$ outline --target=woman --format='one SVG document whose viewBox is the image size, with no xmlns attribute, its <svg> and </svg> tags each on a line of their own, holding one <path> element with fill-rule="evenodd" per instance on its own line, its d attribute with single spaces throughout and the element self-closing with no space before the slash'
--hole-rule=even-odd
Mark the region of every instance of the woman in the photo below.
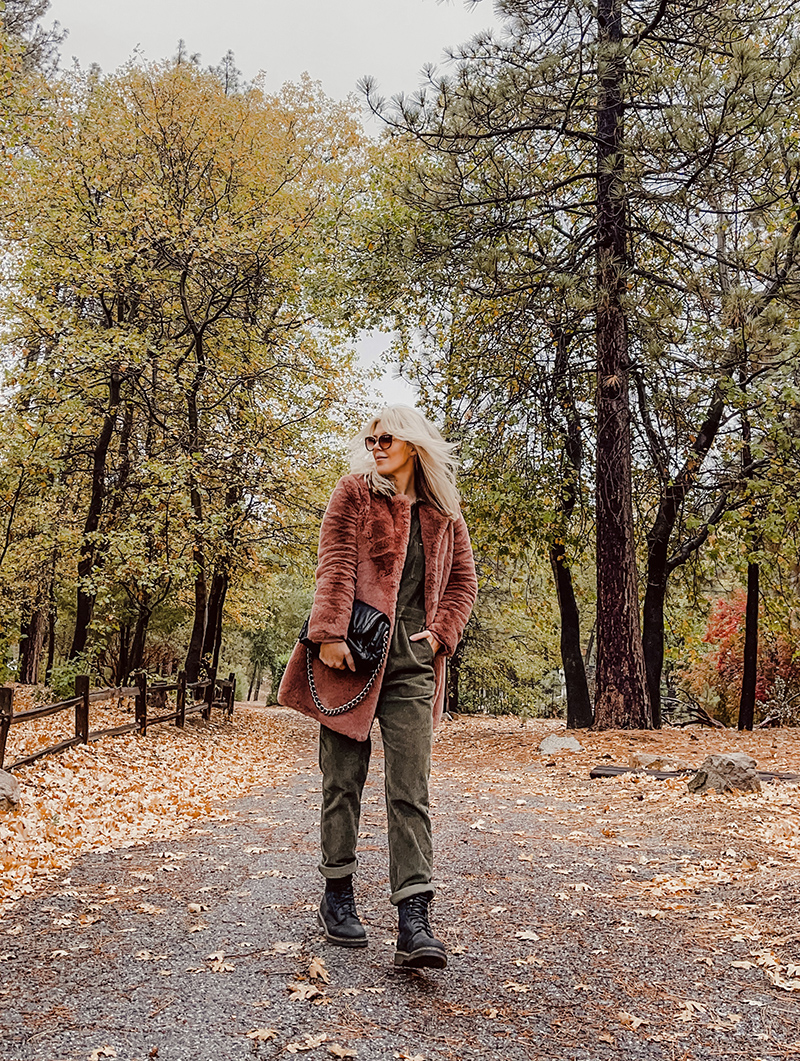
<svg viewBox="0 0 800 1061">
<path fill-rule="evenodd" d="M 474 562 L 455 484 L 454 449 L 419 412 L 404 406 L 389 406 L 374 417 L 351 443 L 351 474 L 342 478 L 333 492 L 321 528 L 315 596 L 308 627 L 309 639 L 320 646 L 319 660 L 311 665 L 320 701 L 329 709 L 350 702 L 365 686 L 365 677 L 354 673 L 354 661 L 345 640 L 354 600 L 361 600 L 383 612 L 391 620 L 391 639 L 377 679 L 354 709 L 331 717 L 319 711 L 309 688 L 305 646 L 297 644 L 279 689 L 279 702 L 315 717 L 320 723 L 319 762 L 323 773 L 320 870 L 327 884 L 317 917 L 329 942 L 350 948 L 367 946 L 366 932 L 356 912 L 353 888 L 362 793 L 371 756 L 370 728 L 377 717 L 384 744 L 391 897 L 399 912 L 399 934 L 394 961 L 399 967 L 446 966 L 445 947 L 431 931 L 427 907 L 433 895 L 431 829 L 428 792 L 433 729 L 442 717 L 445 689 L 445 657 L 455 652 L 478 592 Z"/>
</svg>

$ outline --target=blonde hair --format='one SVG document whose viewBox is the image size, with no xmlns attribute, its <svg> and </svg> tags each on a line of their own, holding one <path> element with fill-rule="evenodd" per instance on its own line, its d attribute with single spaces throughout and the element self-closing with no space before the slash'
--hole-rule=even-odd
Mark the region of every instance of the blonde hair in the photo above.
<svg viewBox="0 0 800 1061">
<path fill-rule="evenodd" d="M 458 445 L 446 441 L 437 428 L 415 409 L 404 405 L 391 405 L 385 407 L 373 416 L 352 440 L 349 447 L 351 472 L 364 477 L 373 492 L 387 497 L 396 493 L 395 481 L 378 473 L 372 454 L 365 449 L 364 438 L 375 433 L 377 425 L 397 439 L 410 443 L 416 451 L 415 470 L 415 487 L 419 497 L 431 503 L 452 520 L 456 520 L 460 513 L 460 498 L 455 479 L 457 462 L 452 454 Z"/>
</svg>

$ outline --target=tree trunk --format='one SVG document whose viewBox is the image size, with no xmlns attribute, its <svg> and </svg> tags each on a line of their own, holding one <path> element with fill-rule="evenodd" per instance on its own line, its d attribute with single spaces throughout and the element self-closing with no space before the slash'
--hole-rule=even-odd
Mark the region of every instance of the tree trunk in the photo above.
<svg viewBox="0 0 800 1061">
<path fill-rule="evenodd" d="M 247 696 L 248 702 L 252 702 L 254 689 L 256 688 L 256 679 L 259 673 L 260 667 L 258 660 L 255 660 L 253 666 L 253 670 Z"/>
<path fill-rule="evenodd" d="M 593 715 L 581 646 L 579 614 L 569 567 L 565 565 L 562 546 L 550 546 L 550 560 L 556 585 L 560 615 L 560 644 L 562 663 L 564 669 L 567 700 L 567 728 L 586 728 L 592 725 Z"/>
<path fill-rule="evenodd" d="M 91 577 L 94 571 L 97 546 L 95 539 L 103 509 L 103 503 L 106 491 L 105 482 L 105 471 L 108 452 L 117 418 L 123 375 L 117 370 L 113 370 L 109 380 L 109 406 L 93 453 L 91 494 L 89 506 L 84 526 L 78 566 L 78 584 L 76 610 L 76 622 L 69 659 L 74 659 L 85 650 L 94 605 L 95 593 L 91 585 Z"/>
<path fill-rule="evenodd" d="M 194 596 L 195 602 L 193 626 L 184 667 L 188 682 L 196 682 L 200 676 L 207 619 L 208 595 L 206 573 L 206 544 L 203 532 L 203 510 L 201 494 L 194 473 L 190 471 L 190 499 L 195 523 L 193 553 L 195 572 Z M 186 288 L 188 273 L 184 269 L 180 281 L 180 293 L 182 306 L 191 335 L 196 367 L 194 378 L 186 396 L 188 429 L 187 452 L 193 454 L 202 451 L 198 397 L 207 371 L 204 343 L 204 330 L 194 320 L 189 303 Z"/>
<path fill-rule="evenodd" d="M 17 679 L 20 683 L 33 685 L 38 684 L 46 629 L 46 615 L 38 603 L 34 608 L 29 619 L 24 625 L 22 631 L 23 635 L 20 646 L 19 669 Z"/>
<path fill-rule="evenodd" d="M 460 642 L 452 656 L 447 661 L 446 708 L 449 713 L 457 713 L 460 709 L 460 671 L 463 654 L 463 642 Z"/>
<path fill-rule="evenodd" d="M 566 416 L 567 424 L 564 451 L 569 467 L 563 476 L 556 523 L 561 527 L 560 533 L 550 543 L 549 556 L 555 582 L 560 615 L 560 648 L 566 688 L 568 728 L 585 728 L 592 725 L 593 714 L 581 645 L 580 628 L 580 617 L 569 567 L 566 562 L 564 548 L 568 527 L 577 502 L 583 451 L 580 420 L 573 392 L 568 383 L 568 352 L 570 336 L 563 327 L 556 331 L 556 359 L 554 367 L 554 393 Z"/>
<path fill-rule="evenodd" d="M 117 679 L 120 684 L 127 684 L 127 679 L 133 675 L 133 669 L 130 664 L 131 624 L 127 622 L 120 625 L 119 636 L 119 648 L 117 674 Z"/>
<path fill-rule="evenodd" d="M 758 632 L 760 567 L 758 563 L 748 563 L 748 570 L 746 611 L 745 616 L 745 637 L 742 685 L 738 723 L 738 730 L 752 730 L 754 724 L 755 702 L 757 678 Z"/>
<path fill-rule="evenodd" d="M 663 669 L 665 640 L 664 613 L 668 574 L 667 553 L 669 538 L 675 522 L 667 528 L 662 527 L 658 519 L 648 535 L 648 549 L 647 582 L 643 610 L 643 628 L 642 639 L 647 683 L 650 700 L 653 727 L 660 728 L 662 723 L 661 710 L 661 678 Z"/>
<path fill-rule="evenodd" d="M 51 679 L 55 658 L 56 631 L 57 623 L 57 612 L 55 604 L 55 600 L 52 599 L 48 619 L 48 647 L 45 674 L 45 684 L 49 687 Z"/>
<path fill-rule="evenodd" d="M 199 681 L 203 652 L 203 646 L 206 624 L 207 602 L 208 597 L 205 573 L 205 560 L 202 548 L 196 544 L 194 548 L 195 575 L 194 588 L 194 619 L 188 648 L 184 666 L 188 683 Z"/>
<path fill-rule="evenodd" d="M 624 179 L 624 110 L 622 97 L 624 70 L 621 0 L 600 0 L 598 11 L 598 56 L 599 82 L 597 128 L 597 300 L 596 323 L 597 369 L 597 456 L 596 485 L 597 559 L 597 655 L 595 725 L 599 728 L 649 728 L 652 724 L 646 679 L 639 616 L 632 501 L 628 334 L 624 303 L 627 267 L 626 238 L 626 201 Z"/>
<path fill-rule="evenodd" d="M 143 592 L 143 599 L 139 601 L 135 626 L 130 650 L 129 663 L 129 672 L 133 673 L 143 669 L 143 663 L 147 632 L 152 613 L 152 607 L 150 603 L 150 594 Z"/>
<path fill-rule="evenodd" d="M 644 600 L 642 641 L 653 725 L 658 729 L 661 725 L 661 679 L 663 670 L 665 633 L 664 620 L 665 601 L 670 574 L 703 545 L 711 528 L 723 514 L 727 506 L 727 492 L 723 492 L 712 514 L 694 536 L 681 544 L 673 557 L 669 556 L 670 543 L 682 504 L 694 486 L 703 463 L 717 435 L 725 406 L 725 385 L 731 376 L 727 369 L 713 390 L 704 420 L 691 446 L 689 454 L 677 476 L 671 476 L 663 448 L 663 440 L 657 436 L 649 417 L 643 381 L 636 377 L 641 415 L 648 439 L 653 463 L 661 481 L 661 496 L 656 517 L 647 535 L 648 554 L 646 587 Z"/>
<path fill-rule="evenodd" d="M 223 609 L 228 586 L 228 576 L 225 564 L 221 562 L 214 572 L 208 599 L 207 618 L 202 653 L 202 657 L 209 667 L 211 676 L 216 678 L 221 644 Z"/>
</svg>

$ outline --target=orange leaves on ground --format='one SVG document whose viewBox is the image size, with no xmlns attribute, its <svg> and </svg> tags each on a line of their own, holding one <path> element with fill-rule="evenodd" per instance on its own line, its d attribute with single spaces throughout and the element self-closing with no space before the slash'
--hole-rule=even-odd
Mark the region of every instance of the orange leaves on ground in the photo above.
<svg viewBox="0 0 800 1061">
<path fill-rule="evenodd" d="M 0 912 L 16 899 L 32 891 L 37 881 L 51 878 L 86 851 L 102 851 L 176 836 L 199 817 L 212 817 L 220 802 L 243 795 L 258 785 L 274 783 L 289 772 L 283 750 L 283 733 L 268 714 L 255 708 L 239 708 L 231 721 L 190 719 L 184 730 L 165 725 L 151 728 L 146 737 L 131 735 L 109 737 L 44 758 L 15 772 L 23 793 L 19 808 L 0 817 Z M 44 728 L 51 718 L 24 724 L 32 746 L 49 743 Z M 164 872 L 174 871 L 176 858 L 165 856 Z M 157 910 L 142 903 L 141 912 L 155 914 Z M 135 871 L 142 880 L 152 879 L 152 874 Z"/>
</svg>

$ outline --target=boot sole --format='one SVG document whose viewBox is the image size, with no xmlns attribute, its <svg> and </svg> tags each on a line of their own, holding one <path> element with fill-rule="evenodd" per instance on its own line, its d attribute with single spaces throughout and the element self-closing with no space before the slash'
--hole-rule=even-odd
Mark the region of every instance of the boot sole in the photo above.
<svg viewBox="0 0 800 1061">
<path fill-rule="evenodd" d="M 445 968 L 447 964 L 447 957 L 440 949 L 429 947 L 420 947 L 411 952 L 396 951 L 394 957 L 394 965 L 399 968 L 415 969 L 420 968 Z"/>
<path fill-rule="evenodd" d="M 330 933 L 320 912 L 317 910 L 317 918 L 319 926 L 327 941 L 334 945 L 352 948 L 365 948 L 368 942 L 366 936 L 359 938 L 355 938 L 336 936 Z"/>
</svg>

